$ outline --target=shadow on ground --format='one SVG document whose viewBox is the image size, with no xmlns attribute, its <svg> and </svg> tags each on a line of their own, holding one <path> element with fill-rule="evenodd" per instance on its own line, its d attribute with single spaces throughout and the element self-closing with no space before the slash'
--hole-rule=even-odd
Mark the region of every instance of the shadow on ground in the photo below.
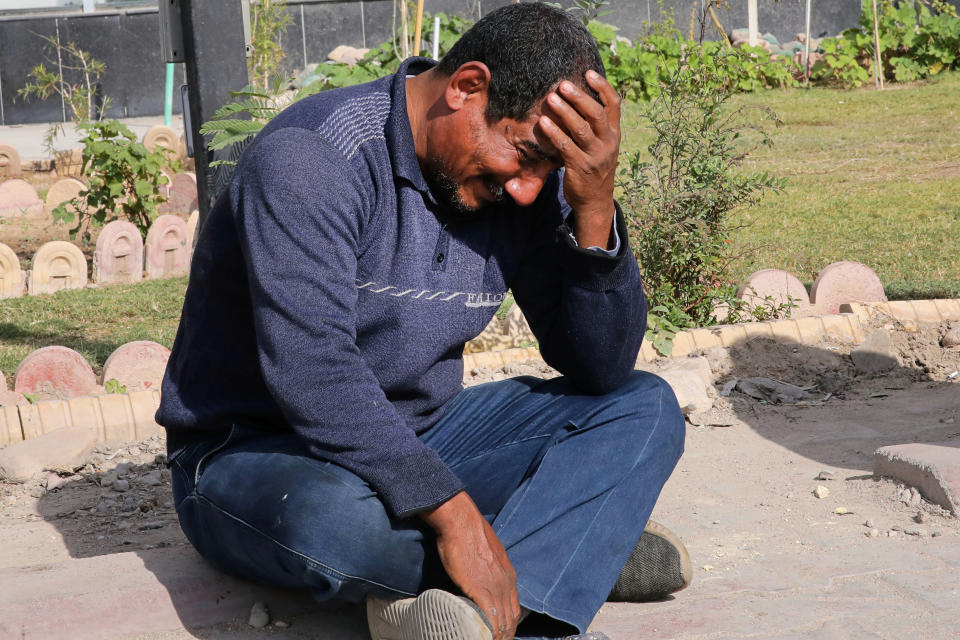
<svg viewBox="0 0 960 640">
<path fill-rule="evenodd" d="M 914 442 L 943 443 L 960 448 L 960 376 L 948 377 L 960 368 L 960 348 L 946 349 L 939 346 L 937 335 L 924 332 L 893 334 L 889 357 L 875 356 L 856 364 L 849 353 L 850 346 L 841 343 L 813 346 L 756 338 L 707 354 L 721 390 L 739 381 L 726 398 L 719 398 L 718 407 L 725 406 L 760 435 L 789 450 L 829 467 L 860 469 L 871 475 L 875 450 L 883 446 Z M 774 391 L 765 394 L 748 383 L 760 377 L 798 387 L 805 399 L 786 398 Z"/>
<path fill-rule="evenodd" d="M 103 583 L 103 591 L 117 590 L 118 597 L 146 600 L 141 602 L 124 602 L 121 606 L 143 619 L 138 632 L 123 631 L 129 621 L 117 621 L 123 614 L 101 616 L 102 630 L 90 637 L 168 640 L 184 638 L 262 638 L 266 631 L 273 637 L 325 640 L 367 640 L 365 614 L 360 606 L 324 610 L 304 592 L 263 588 L 223 574 L 200 557 L 182 534 L 172 503 L 172 497 L 161 437 L 146 441 L 97 449 L 90 464 L 61 487 L 47 492 L 38 499 L 38 514 L 56 528 L 71 559 L 97 559 L 97 567 L 91 565 L 81 574 Z M 252 628 L 247 622 L 253 603 L 264 602 L 270 611 L 271 624 L 265 629 Z M 112 577 L 110 572 L 128 575 Z"/>
</svg>

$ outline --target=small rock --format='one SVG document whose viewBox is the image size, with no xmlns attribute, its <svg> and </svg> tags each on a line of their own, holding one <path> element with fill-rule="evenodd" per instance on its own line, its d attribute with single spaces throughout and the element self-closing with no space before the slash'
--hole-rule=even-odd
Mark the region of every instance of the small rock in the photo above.
<svg viewBox="0 0 960 640">
<path fill-rule="evenodd" d="M 838 508 L 834 509 L 834 514 L 839 515 L 847 515 L 851 513 L 849 510 L 844 507 L 836 507 Z"/>
<path fill-rule="evenodd" d="M 124 479 L 118 479 L 113 483 L 113 487 L 114 491 L 121 492 L 125 492 L 130 489 L 130 485 L 128 480 Z"/>
<path fill-rule="evenodd" d="M 924 524 L 926 520 L 926 519 L 925 515 L 923 511 L 918 511 L 917 514 L 913 518 L 916 523 L 920 524 Z"/>
<path fill-rule="evenodd" d="M 879 536 L 879 530 L 876 528 L 871 528 L 866 534 L 867 536 L 871 538 L 875 538 Z"/>
<path fill-rule="evenodd" d="M 110 511 L 117 503 L 113 500 L 104 500 L 99 503 L 96 508 L 96 511 L 100 513 L 106 513 Z"/>
<path fill-rule="evenodd" d="M 35 486 L 30 489 L 30 495 L 35 498 L 42 498 L 46 493 L 46 489 L 42 486 Z"/>
<path fill-rule="evenodd" d="M 941 346 L 945 348 L 960 346 L 960 325 L 958 325 L 949 330 L 943 337 L 941 340 Z"/>
<path fill-rule="evenodd" d="M 112 487 L 117 478 L 115 473 L 111 471 L 101 476 L 100 481 L 100 486 L 106 488 Z"/>
<path fill-rule="evenodd" d="M 924 535 L 924 531 L 917 529 L 906 529 L 902 532 L 906 535 L 921 537 Z"/>
<path fill-rule="evenodd" d="M 133 465 L 129 462 L 124 462 L 117 465 L 115 469 L 115 474 L 120 477 L 127 475 L 130 471 Z"/>
<path fill-rule="evenodd" d="M 830 495 L 830 491 L 826 486 L 818 485 L 813 493 L 817 498 L 822 499 L 827 497 Z"/>
<path fill-rule="evenodd" d="M 167 455 L 163 453 L 159 453 L 155 455 L 154 463 L 158 465 L 167 465 Z"/>
<path fill-rule="evenodd" d="M 249 625 L 255 628 L 262 628 L 269 624 L 270 620 L 269 613 L 266 604 L 258 601 L 254 603 L 251 609 L 248 620 Z"/>
<path fill-rule="evenodd" d="M 95 429 L 69 427 L 48 432 L 40 436 L 9 445 L 0 451 L 0 480 L 22 483 L 46 469 L 53 468 L 73 469 L 82 468 L 96 443 L 97 433 Z"/>
<path fill-rule="evenodd" d="M 722 385 L 720 392 L 720 396 L 724 397 L 728 397 L 737 385 L 739 381 L 737 378 L 732 378 Z"/>
<path fill-rule="evenodd" d="M 120 508 L 122 512 L 131 512 L 136 511 L 138 507 L 136 499 L 131 496 L 126 496 L 123 501 Z"/>
<path fill-rule="evenodd" d="M 931 537 L 940 537 L 942 534 L 942 532 L 938 530 L 936 530 L 931 532 Z"/>
<path fill-rule="evenodd" d="M 868 529 L 872 528 L 876 527 L 875 526 L 874 522 L 870 519 L 869 519 L 864 522 L 864 526 L 868 528 Z"/>
<path fill-rule="evenodd" d="M 161 471 L 158 469 L 150 472 L 146 474 L 140 478 L 140 482 L 148 486 L 156 486 L 162 483 Z"/>
<path fill-rule="evenodd" d="M 708 565 L 703 565 L 702 569 L 707 572 L 714 570 L 714 568 L 712 565 L 706 564 Z"/>
<path fill-rule="evenodd" d="M 825 471 L 821 471 L 816 477 L 815 479 L 821 481 L 826 481 L 833 480 L 835 475 L 833 472 Z"/>
<path fill-rule="evenodd" d="M 139 530 L 154 530 L 162 528 L 165 524 L 162 522 L 146 522 L 138 526 Z"/>
<path fill-rule="evenodd" d="M 54 473 L 50 473 L 47 477 L 46 483 L 46 487 L 47 491 L 52 491 L 60 488 L 67 483 L 67 479 L 62 477 L 58 474 Z"/>
<path fill-rule="evenodd" d="M 892 529 L 887 532 L 887 536 L 891 538 L 895 538 L 900 534 L 895 530 Z"/>
<path fill-rule="evenodd" d="M 909 501 L 910 506 L 917 506 L 922 502 L 922 497 L 918 489 L 914 487 L 911 487 Z"/>
<path fill-rule="evenodd" d="M 278 628 L 287 628 L 290 626 L 289 623 L 282 621 L 278 620 L 273 623 L 273 627 L 274 626 Z"/>
</svg>

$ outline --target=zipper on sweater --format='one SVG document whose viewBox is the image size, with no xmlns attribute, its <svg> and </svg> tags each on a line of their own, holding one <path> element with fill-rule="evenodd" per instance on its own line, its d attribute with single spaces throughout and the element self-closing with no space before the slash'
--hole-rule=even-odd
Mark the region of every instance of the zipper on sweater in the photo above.
<svg viewBox="0 0 960 640">
<path fill-rule="evenodd" d="M 448 251 L 449 247 L 449 234 L 446 230 L 446 223 L 441 226 L 432 261 L 432 271 L 438 271 L 445 272 L 449 259 Z"/>
</svg>

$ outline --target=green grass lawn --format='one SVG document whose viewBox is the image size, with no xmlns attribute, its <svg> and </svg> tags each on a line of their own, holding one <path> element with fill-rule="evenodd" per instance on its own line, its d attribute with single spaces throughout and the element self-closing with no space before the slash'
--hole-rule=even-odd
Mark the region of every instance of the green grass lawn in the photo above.
<svg viewBox="0 0 960 640">
<path fill-rule="evenodd" d="M 62 345 L 80 352 L 99 374 L 105 361 L 112 351 L 124 343 L 136 340 L 152 340 L 170 348 L 173 342 L 179 320 L 187 278 L 152 280 L 133 285 L 121 285 L 60 292 L 52 295 L 30 296 L 0 301 L 0 370 L 4 373 L 11 388 L 16 367 L 32 350 L 49 345 Z"/>
<path fill-rule="evenodd" d="M 925 83 L 905 86 L 895 85 L 881 92 L 869 88 L 853 91 L 823 89 L 774 91 L 737 96 L 733 104 L 772 106 L 785 124 L 773 133 L 774 146 L 756 150 L 748 159 L 746 168 L 787 178 L 789 185 L 782 194 L 769 195 L 758 206 L 733 213 L 734 222 L 747 225 L 736 234 L 737 249 L 747 256 L 732 267 L 737 280 L 761 268 L 780 268 L 793 272 L 809 285 L 827 263 L 844 260 L 862 261 L 877 272 L 890 298 L 960 297 L 960 74 L 954 72 Z M 623 150 L 639 149 L 649 144 L 649 133 L 639 124 L 642 106 L 626 106 Z"/>
</svg>

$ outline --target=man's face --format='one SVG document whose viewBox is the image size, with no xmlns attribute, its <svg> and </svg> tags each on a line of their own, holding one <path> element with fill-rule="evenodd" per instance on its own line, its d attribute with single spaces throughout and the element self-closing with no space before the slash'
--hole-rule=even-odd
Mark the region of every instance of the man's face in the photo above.
<svg viewBox="0 0 960 640">
<path fill-rule="evenodd" d="M 428 163 L 424 173 L 435 195 L 456 212 L 465 216 L 476 214 L 486 207 L 511 199 L 520 206 L 528 206 L 534 202 L 550 172 L 562 166 L 560 155 L 543 133 L 537 123 L 541 113 L 541 103 L 523 120 L 505 119 L 491 123 L 484 116 L 482 108 L 470 107 L 455 120 L 448 134 L 431 146 Z"/>
</svg>

